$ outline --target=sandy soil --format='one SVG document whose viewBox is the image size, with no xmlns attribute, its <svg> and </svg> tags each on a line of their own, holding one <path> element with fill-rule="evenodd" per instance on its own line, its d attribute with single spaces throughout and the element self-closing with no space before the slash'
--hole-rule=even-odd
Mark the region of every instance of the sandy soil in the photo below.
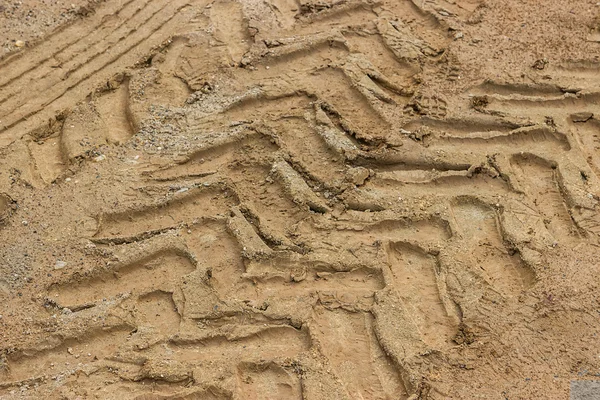
<svg viewBox="0 0 600 400">
<path fill-rule="evenodd" d="M 600 3 L 593 1 L 384 0 L 377 2 L 358 0 L 117 0 L 60 2 L 27 0 L 0 4 L 0 279 L 0 398 L 5 399 L 508 399 L 568 399 L 570 381 L 600 379 L 600 180 Z"/>
</svg>

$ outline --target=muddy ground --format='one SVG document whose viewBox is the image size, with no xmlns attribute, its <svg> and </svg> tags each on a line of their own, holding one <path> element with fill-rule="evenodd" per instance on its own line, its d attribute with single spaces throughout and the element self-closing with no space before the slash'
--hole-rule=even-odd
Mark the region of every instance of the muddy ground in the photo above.
<svg viewBox="0 0 600 400">
<path fill-rule="evenodd" d="M 568 399 L 570 381 L 600 379 L 600 248 L 600 4 L 595 1 L 363 0 L 192 0 L 10 1 L 0 4 L 0 388 L 1 399 L 538 399 Z"/>
</svg>

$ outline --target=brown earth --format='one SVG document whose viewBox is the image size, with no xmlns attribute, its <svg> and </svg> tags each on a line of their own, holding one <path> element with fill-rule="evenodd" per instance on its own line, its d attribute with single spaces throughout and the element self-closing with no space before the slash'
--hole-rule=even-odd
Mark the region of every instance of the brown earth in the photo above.
<svg viewBox="0 0 600 400">
<path fill-rule="evenodd" d="M 5 399 L 529 399 L 568 399 L 570 381 L 600 379 L 600 202 L 600 4 L 595 1 L 363 0 L 117 0 L 60 2 L 27 0 L 0 4 L 0 297 L 0 398 Z"/>
</svg>

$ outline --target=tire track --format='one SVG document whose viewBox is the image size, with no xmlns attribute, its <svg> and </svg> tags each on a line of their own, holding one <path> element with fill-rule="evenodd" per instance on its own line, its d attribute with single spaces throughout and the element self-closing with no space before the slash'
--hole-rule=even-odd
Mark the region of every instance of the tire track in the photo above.
<svg viewBox="0 0 600 400">
<path fill-rule="evenodd" d="M 144 260 L 140 260 L 130 264 L 121 265 L 106 271 L 93 272 L 91 277 L 75 282 L 69 282 L 53 286 L 50 290 L 49 295 L 51 299 L 62 306 L 76 311 L 94 306 L 97 302 L 106 299 L 111 299 L 118 295 L 133 292 L 137 294 L 143 294 L 158 290 L 173 290 L 179 278 L 194 271 L 194 265 L 186 258 L 180 255 L 175 251 L 164 251 L 150 256 Z"/>
<path fill-rule="evenodd" d="M 128 40 L 135 32 L 144 30 L 145 25 L 149 23 L 159 12 L 163 11 L 163 7 L 167 6 L 169 2 L 164 2 L 161 8 L 161 3 L 157 2 L 152 2 L 158 6 L 140 10 L 143 12 L 136 12 L 128 22 L 132 22 L 132 27 L 125 22 L 117 27 L 113 32 L 98 32 L 99 43 L 85 43 L 85 47 L 81 49 L 73 48 L 73 54 L 65 54 L 66 62 L 59 69 L 53 68 L 48 68 L 39 75 L 34 76 L 27 81 L 35 81 L 31 87 L 33 92 L 40 91 L 47 91 L 51 88 L 57 86 L 62 83 L 64 85 L 70 85 L 68 78 L 72 75 L 89 64 L 94 63 L 95 59 L 110 51 L 113 47 L 122 43 L 123 39 Z M 14 94 L 18 94 L 18 87 L 15 92 L 9 92 L 4 94 L 4 99 L 0 101 L 3 113 L 0 117 L 4 117 L 9 114 L 13 113 L 29 99 Z M 31 97 L 31 92 L 25 94 Z M 95 72 L 93 69 L 89 76 Z M 142 11 L 148 11 L 147 15 Z M 46 104 L 42 103 L 41 108 Z"/>
<path fill-rule="evenodd" d="M 573 131 L 555 115 L 579 116 L 596 106 L 598 94 L 567 90 L 559 85 L 508 85 L 487 82 L 471 90 L 473 108 L 487 115 L 477 120 L 460 105 L 421 85 L 422 73 L 444 69 L 452 19 L 476 10 L 479 1 L 323 2 L 278 0 L 275 4 L 219 1 L 210 5 L 188 0 L 128 1 L 112 19 L 109 15 L 118 3 L 110 1 L 95 14 L 50 38 L 48 43 L 64 43 L 55 49 L 42 49 L 5 62 L 15 71 L 0 79 L 1 144 L 18 138 L 74 104 L 180 32 L 202 20 L 203 29 L 175 39 L 152 57 L 152 68 L 130 69 L 117 91 L 99 99 L 88 98 L 89 113 L 74 111 L 59 135 L 47 127 L 46 139 L 61 140 L 61 149 L 27 143 L 43 180 L 52 183 L 84 152 L 83 137 L 93 136 L 89 147 L 129 142 L 127 147 L 108 146 L 114 158 L 69 172 L 113 179 L 128 190 L 104 197 L 105 183 L 97 181 L 99 199 L 84 220 L 85 256 L 103 267 L 61 271 L 47 291 L 47 311 L 72 318 L 126 321 L 127 329 L 95 346 L 96 332 L 88 335 L 101 363 L 80 369 L 47 364 L 53 356 L 61 364 L 83 354 L 78 347 L 85 335 L 7 359 L 17 381 L 39 378 L 41 366 L 54 375 L 82 375 L 77 384 L 94 396 L 94 386 L 137 398 L 345 398 L 382 399 L 429 396 L 454 367 L 469 364 L 471 342 L 467 324 L 484 327 L 497 306 L 520 307 L 538 277 L 531 256 L 546 238 L 544 229 L 529 229 L 542 219 L 548 231 L 568 244 L 581 242 L 573 233 L 577 216 L 597 230 L 597 221 L 573 212 L 583 197 L 573 177 L 587 180 Z M 99 121 L 114 118 L 110 127 L 97 132 L 76 120 Z M 579 136 L 588 134 L 596 125 L 571 119 Z M 34 80 L 29 94 L 15 89 Z M 212 49 L 220 60 L 203 62 Z M 1 386 L 14 387 L 14 381 L 0 377 Z M 84 37 L 64 38 L 67 33 L 88 32 Z M 263 27 L 259 11 L 268 9 Z M 57 324 L 62 339 L 69 330 Z M 394 340 L 404 349 L 395 353 Z M 52 191 L 66 187 L 59 181 Z M 151 394 L 144 385 L 158 389 Z"/>
<path fill-rule="evenodd" d="M 408 243 L 398 242 L 389 242 L 388 254 L 393 284 L 413 321 L 419 330 L 423 341 L 433 349 L 444 349 L 455 335 L 457 330 L 457 324 L 460 319 L 458 315 L 448 313 L 442 293 L 439 285 L 444 285 L 439 276 L 439 260 L 419 248 Z"/>
<path fill-rule="evenodd" d="M 25 132 L 42 123 L 55 113 L 73 104 L 84 97 L 98 85 L 126 67 L 132 65 L 153 48 L 170 38 L 182 23 L 188 20 L 192 16 L 185 13 L 185 8 L 189 5 L 189 1 L 179 0 L 164 5 L 164 9 L 156 10 L 146 21 L 141 23 L 137 28 L 132 28 L 132 34 L 125 39 L 118 41 L 111 53 L 99 54 L 93 62 L 85 62 L 64 81 L 59 82 L 54 86 L 49 95 L 33 100 L 15 108 L 16 111 L 11 113 L 9 117 L 2 120 L 3 127 L 1 137 L 3 144 L 20 136 L 19 132 Z M 68 98 L 67 94 L 71 93 L 76 90 L 79 95 Z M 144 26 L 144 30 L 139 29 Z"/>
<path fill-rule="evenodd" d="M 228 198 L 227 194 L 217 188 L 205 187 L 194 187 L 190 188 L 184 187 L 165 201 L 128 210 L 109 213 L 99 216 L 99 229 L 93 240 L 100 242 L 122 242 L 133 241 L 160 233 L 186 223 L 192 223 L 205 217 L 215 216 L 219 214 L 224 215 L 231 205 L 235 204 L 237 200 Z"/>
<path fill-rule="evenodd" d="M 22 77 L 31 71 L 37 68 L 41 68 L 44 64 L 48 60 L 54 57 L 70 47 L 82 41 L 92 32 L 105 24 L 110 16 L 118 16 L 131 4 L 135 4 L 136 0 L 129 0 L 123 4 L 119 1 L 111 1 L 104 6 L 97 9 L 91 17 L 84 21 L 75 21 L 66 28 L 55 33 L 46 38 L 44 45 L 39 45 L 27 52 L 19 53 L 17 57 L 12 57 L 0 63 L 0 69 L 11 67 L 6 74 L 0 77 L 0 90 L 13 81 Z"/>
<path fill-rule="evenodd" d="M 565 70 L 557 74 L 557 85 L 520 85 L 486 84 L 476 89 L 484 93 L 482 107 L 476 106 L 477 111 L 488 114 L 499 114 L 509 118 L 532 121 L 549 126 L 551 135 L 562 132 L 568 144 L 562 151 L 548 149 L 542 153 L 526 151 L 535 159 L 545 160 L 542 164 L 550 165 L 556 170 L 551 172 L 552 178 L 547 177 L 547 173 L 542 173 L 546 178 L 539 182 L 528 181 L 522 188 L 543 205 L 539 209 L 548 221 L 557 217 L 560 222 L 546 223 L 553 230 L 555 235 L 568 241 L 579 235 L 579 229 L 590 234 L 589 239 L 597 235 L 589 218 L 599 206 L 596 196 L 599 180 L 593 141 L 594 114 L 598 111 L 599 98 L 595 87 L 583 78 L 589 78 L 588 67 L 583 70 L 574 67 L 573 76 L 582 78 L 583 87 L 566 86 L 571 81 L 564 76 Z M 552 206 L 545 200 L 540 197 L 540 191 L 548 194 L 555 200 Z M 574 221 L 578 228 L 569 228 L 570 221 Z M 592 89 L 582 89 L 590 85 Z"/>
<path fill-rule="evenodd" d="M 461 199 L 452 204 L 452 214 L 456 222 L 456 226 L 460 229 L 459 233 L 462 244 L 454 255 L 456 259 L 465 262 L 466 266 L 474 271 L 479 270 L 492 287 L 507 298 L 516 298 L 524 291 L 531 287 L 535 281 L 535 276 L 530 267 L 523 262 L 518 253 L 513 253 L 505 247 L 498 218 L 493 210 L 484 204 Z"/>
<path fill-rule="evenodd" d="M 134 23 L 137 17 L 143 18 L 145 8 L 139 8 L 134 2 L 130 7 L 130 15 L 126 15 L 115 27 L 111 17 L 105 24 L 98 26 L 96 31 L 92 31 L 87 35 L 58 53 L 52 55 L 44 61 L 20 75 L 17 79 L 8 82 L 0 88 L 0 109 L 7 114 L 15 109 L 33 95 L 31 92 L 25 93 L 18 91 L 23 85 L 29 83 L 34 91 L 48 89 L 65 79 L 75 71 L 93 60 L 104 52 L 109 51 L 111 46 L 117 41 L 131 33 L 133 29 L 126 31 L 129 21 Z M 102 46 L 105 41 L 107 46 Z"/>
<path fill-rule="evenodd" d="M 324 353 L 328 358 L 337 375 L 342 381 L 348 397 L 356 400 L 358 398 L 384 400 L 404 391 L 398 372 L 384 354 L 372 331 L 372 318 L 371 314 L 355 313 L 349 313 L 340 310 L 328 311 L 317 309 L 315 336 L 319 342 Z"/>
<path fill-rule="evenodd" d="M 528 156 L 515 156 L 511 161 L 514 167 L 518 172 L 518 180 L 524 181 L 522 186 L 528 191 L 529 197 L 533 199 L 541 214 L 544 218 L 544 223 L 558 242 L 569 243 L 573 243 L 581 239 L 579 232 L 571 217 L 568 206 L 565 204 L 564 197 L 560 188 L 557 176 L 558 171 L 542 159 L 530 155 Z"/>
<path fill-rule="evenodd" d="M 571 114 L 570 118 L 572 123 L 570 125 L 574 131 L 581 151 L 586 155 L 586 159 L 591 168 L 597 176 L 600 176 L 600 122 L 593 113 L 583 113 Z"/>
<path fill-rule="evenodd" d="M 25 350 L 12 356 L 8 361 L 9 371 L 0 375 L 0 385 L 9 384 L 16 382 L 26 382 L 47 377 L 54 377 L 64 371 L 75 368 L 79 365 L 91 364 L 98 359 L 102 360 L 114 355 L 118 348 L 129 335 L 131 328 L 126 326 L 105 331 L 101 330 L 93 330 L 87 334 L 84 340 L 77 338 L 68 339 L 53 348 L 42 350 Z"/>
</svg>

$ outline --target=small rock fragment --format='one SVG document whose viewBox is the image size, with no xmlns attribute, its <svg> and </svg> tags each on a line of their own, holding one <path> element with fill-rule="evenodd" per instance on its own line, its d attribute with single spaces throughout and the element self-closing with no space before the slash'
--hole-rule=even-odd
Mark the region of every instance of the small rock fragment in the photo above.
<svg viewBox="0 0 600 400">
<path fill-rule="evenodd" d="M 370 175 L 369 170 L 363 167 L 358 167 L 356 168 L 351 168 L 348 172 L 350 178 L 353 184 L 357 185 L 358 186 L 363 185 L 365 181 L 369 176 Z"/>
<path fill-rule="evenodd" d="M 532 66 L 533 69 L 542 70 L 547 66 L 548 62 L 548 60 L 546 59 L 537 59 Z"/>
</svg>

